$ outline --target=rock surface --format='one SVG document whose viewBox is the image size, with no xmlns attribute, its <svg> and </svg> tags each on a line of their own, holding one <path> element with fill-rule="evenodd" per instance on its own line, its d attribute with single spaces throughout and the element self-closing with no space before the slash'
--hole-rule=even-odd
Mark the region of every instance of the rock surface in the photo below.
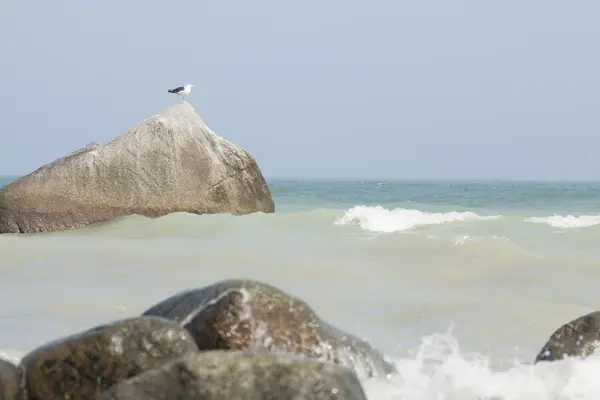
<svg viewBox="0 0 600 400">
<path fill-rule="evenodd" d="M 210 351 L 189 355 L 155 370 L 149 371 L 114 387 L 101 396 L 99 400 L 212 400 L 235 399 L 259 400 L 270 399 L 308 399 L 366 400 L 363 390 L 355 374 L 346 368 L 330 364 L 321 363 L 304 358 L 300 359 L 287 356 L 268 354 L 257 355 L 245 352 L 229 351 Z"/>
<path fill-rule="evenodd" d="M 185 328 L 191 332 L 200 350 L 224 349 L 241 350 L 249 350 L 255 352 L 282 352 L 305 356 L 346 366 L 352 369 L 359 378 L 386 375 L 395 371 L 393 364 L 385 359 L 383 355 L 363 340 L 344 332 L 322 321 L 306 303 L 272 286 L 252 280 L 225 280 L 206 287 L 179 293 L 148 309 L 143 314 L 163 317 L 180 322 Z"/>
<path fill-rule="evenodd" d="M 559 328 L 552 334 L 547 342 L 537 355 L 535 362 L 560 360 L 566 357 L 577 356 L 586 357 L 592 354 L 600 345 L 600 311 L 596 311 L 573 320 L 565 324 Z"/>
<path fill-rule="evenodd" d="M 51 163 L 7 185 L 0 190 L 0 233 L 27 233 L 66 230 L 127 215 L 137 214 L 150 217 L 156 217 L 176 212 L 245 214 L 255 212 L 274 212 L 274 205 L 270 191 L 254 158 L 247 152 L 213 133 L 203 122 L 192 106 L 187 101 L 171 106 L 160 113 L 144 120 L 121 136 L 103 146 L 93 143 Z"/>
<path fill-rule="evenodd" d="M 26 355 L 19 367 L 22 371 L 25 397 L 30 400 L 79 399 L 95 399 L 104 391 L 119 382 L 133 377 L 144 371 L 156 368 L 191 352 L 197 352 L 197 348 L 190 334 L 176 323 L 160 318 L 142 317 L 117 321 L 111 324 L 96 327 L 88 331 L 53 342 L 41 347 Z"/>
<path fill-rule="evenodd" d="M 17 367 L 13 364 L 8 361 L 0 359 L 0 400 L 16 400 L 20 398 L 18 392 L 18 374 Z"/>
</svg>

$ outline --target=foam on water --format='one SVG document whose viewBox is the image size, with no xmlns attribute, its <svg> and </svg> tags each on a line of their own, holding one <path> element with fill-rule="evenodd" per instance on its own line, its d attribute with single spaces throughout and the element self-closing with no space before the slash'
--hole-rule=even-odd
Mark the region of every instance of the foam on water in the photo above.
<svg viewBox="0 0 600 400">
<path fill-rule="evenodd" d="M 600 392 L 600 380 L 596 379 L 600 371 L 600 356 L 591 356 L 584 360 L 573 358 L 551 363 L 527 364 L 515 360 L 509 368 L 502 370 L 492 368 L 490 358 L 480 354 L 466 354 L 461 352 L 459 344 L 450 333 L 426 336 L 413 357 L 400 358 L 396 360 L 399 373 L 390 379 L 374 379 L 363 381 L 363 386 L 369 399 L 388 400 L 597 400 Z"/>
<path fill-rule="evenodd" d="M 380 206 L 367 206 L 359 205 L 347 210 L 344 215 L 335 221 L 336 225 L 358 224 L 364 230 L 375 232 L 389 232 L 405 231 L 419 226 L 428 225 L 433 225 L 461 221 L 469 221 L 486 220 L 500 218 L 496 215 L 482 216 L 471 211 L 461 212 L 454 211 L 441 213 L 436 213 L 426 212 L 414 209 L 397 208 L 390 210 Z"/>
<path fill-rule="evenodd" d="M 458 235 L 453 237 L 453 245 L 462 245 L 474 243 L 479 243 L 490 240 L 494 241 L 498 240 L 499 241 L 509 241 L 509 239 L 505 237 L 495 235 L 491 235 L 487 237 L 474 236 L 468 235 Z M 431 239 L 437 237 L 434 235 L 430 235 L 426 238 Z"/>
<path fill-rule="evenodd" d="M 565 216 L 557 215 L 545 217 L 532 217 L 525 220 L 529 222 L 545 224 L 555 228 L 582 228 L 595 226 L 600 224 L 600 215 L 583 215 L 579 216 L 569 215 Z"/>
</svg>

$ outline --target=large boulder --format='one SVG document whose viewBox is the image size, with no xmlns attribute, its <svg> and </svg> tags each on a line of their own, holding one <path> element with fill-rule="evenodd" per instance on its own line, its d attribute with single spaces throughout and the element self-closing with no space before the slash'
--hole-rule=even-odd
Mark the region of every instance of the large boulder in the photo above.
<svg viewBox="0 0 600 400">
<path fill-rule="evenodd" d="M 595 352 L 600 346 L 600 311 L 596 311 L 568 322 L 556 330 L 550 337 L 538 354 L 535 360 L 536 363 L 542 361 L 554 361 L 573 356 L 586 357 Z"/>
<path fill-rule="evenodd" d="M 252 354 L 247 352 L 225 351 L 210 351 L 189 355 L 165 365 L 159 369 L 146 372 L 134 378 L 116 385 L 98 399 L 103 400 L 212 400 L 235 399 L 259 400 L 268 399 L 297 399 L 366 400 L 362 387 L 355 374 L 346 368 L 330 364 L 319 363 L 313 360 L 270 354 Z"/>
<path fill-rule="evenodd" d="M 187 101 L 170 106 L 160 113 L 146 119 L 130 130 L 103 146 L 93 143 L 51 163 L 7 185 L 0 190 L 0 233 L 19 233 L 46 232 L 70 229 L 131 214 L 156 217 L 176 212 L 245 214 L 255 212 L 274 213 L 274 205 L 270 191 L 254 158 L 247 152 L 213 133 L 203 122 L 192 106 Z"/>
<path fill-rule="evenodd" d="M 267 284 L 250 280 L 225 280 L 206 287 L 183 292 L 169 298 L 145 311 L 143 315 L 158 316 L 174 320 L 191 332 L 200 350 L 224 349 L 237 350 L 249 350 L 255 352 L 280 352 L 309 357 L 349 367 L 361 378 L 387 375 L 395 371 L 393 364 L 381 353 L 366 342 L 334 327 L 321 320 L 305 302 Z"/>
<path fill-rule="evenodd" d="M 17 368 L 15 365 L 8 361 L 0 359 L 0 400 L 16 400 L 20 398 L 19 394 L 18 385 L 18 373 Z"/>
<path fill-rule="evenodd" d="M 50 343 L 35 350 L 24 357 L 19 367 L 23 376 L 21 380 L 24 387 L 25 397 L 29 400 L 95 399 L 104 391 L 119 382 L 133 377 L 147 370 L 156 368 L 190 353 L 197 352 L 197 348 L 191 335 L 175 322 L 155 317 L 137 317 L 118 321 L 105 325 Z"/>
</svg>

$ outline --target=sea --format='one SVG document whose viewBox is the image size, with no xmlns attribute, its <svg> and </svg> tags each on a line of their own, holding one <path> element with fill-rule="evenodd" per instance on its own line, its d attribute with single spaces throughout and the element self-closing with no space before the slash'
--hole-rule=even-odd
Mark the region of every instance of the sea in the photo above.
<svg viewBox="0 0 600 400">
<path fill-rule="evenodd" d="M 367 379 L 362 382 L 369 399 L 428 400 L 571 400 L 600 399 L 600 356 L 534 364 L 533 359 L 552 333 L 564 323 L 600 308 L 600 182 L 427 181 L 267 179 L 277 208 L 274 214 L 257 213 L 243 216 L 172 214 L 154 220 L 136 215 L 71 231 L 29 235 L 0 235 L 0 356 L 16 362 L 26 353 L 44 343 L 109 321 L 138 315 L 150 306 L 182 290 L 207 285 L 226 278 L 250 278 L 272 284 L 308 302 L 323 319 L 370 342 L 395 360 L 399 372 L 393 376 Z M 15 177 L 2 177 L 0 187 Z"/>
</svg>

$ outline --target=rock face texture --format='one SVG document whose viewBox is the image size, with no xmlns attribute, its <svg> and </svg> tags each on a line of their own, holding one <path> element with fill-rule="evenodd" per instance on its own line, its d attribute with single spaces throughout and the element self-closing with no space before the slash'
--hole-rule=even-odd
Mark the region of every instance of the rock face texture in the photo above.
<svg viewBox="0 0 600 400">
<path fill-rule="evenodd" d="M 308 357 L 345 366 L 354 371 L 359 378 L 378 376 L 384 376 L 395 371 L 395 367 L 377 350 L 361 339 L 341 331 L 321 320 L 306 303 L 272 286 L 252 280 L 225 280 L 203 288 L 187 291 L 173 296 L 145 311 L 143 315 L 158 316 L 177 321 L 192 334 L 200 350 L 247 350 L 255 352 L 279 352 Z"/>
<path fill-rule="evenodd" d="M 146 119 L 130 130 L 103 146 L 93 143 L 51 163 L 7 185 L 0 190 L 0 233 L 29 233 L 65 230 L 132 214 L 157 217 L 175 212 L 245 214 L 255 212 L 274 213 L 274 205 L 270 191 L 254 158 L 247 152 L 213 133 L 203 122 L 192 106 L 187 101 L 171 106 L 160 113 Z"/>
<path fill-rule="evenodd" d="M 134 378 L 116 385 L 101 396 L 99 400 L 211 400 L 234 399 L 260 400 L 269 399 L 296 399 L 367 400 L 356 375 L 346 368 L 330 364 L 320 363 L 312 360 L 295 358 L 270 354 L 255 354 L 232 351 L 209 351 L 189 355 L 155 370 L 149 371 Z"/>
<path fill-rule="evenodd" d="M 115 322 L 111 324 L 96 327 L 80 334 L 67 337 L 38 348 L 24 357 L 19 366 L 22 376 L 20 380 L 24 397 L 29 400 L 95 399 L 103 392 L 115 384 L 133 377 L 147 370 L 157 368 L 184 355 L 197 352 L 197 348 L 190 334 L 177 324 L 161 318 L 139 317 Z"/>
<path fill-rule="evenodd" d="M 15 400 L 20 399 L 18 388 L 18 374 L 17 367 L 13 364 L 5 360 L 0 359 L 0 400 Z"/>
<path fill-rule="evenodd" d="M 547 342 L 537 355 L 535 362 L 560 360 L 566 357 L 577 356 L 586 357 L 592 354 L 596 349 L 600 347 L 600 311 L 596 311 L 573 320 L 565 324 L 559 328 L 552 334 Z"/>
</svg>

